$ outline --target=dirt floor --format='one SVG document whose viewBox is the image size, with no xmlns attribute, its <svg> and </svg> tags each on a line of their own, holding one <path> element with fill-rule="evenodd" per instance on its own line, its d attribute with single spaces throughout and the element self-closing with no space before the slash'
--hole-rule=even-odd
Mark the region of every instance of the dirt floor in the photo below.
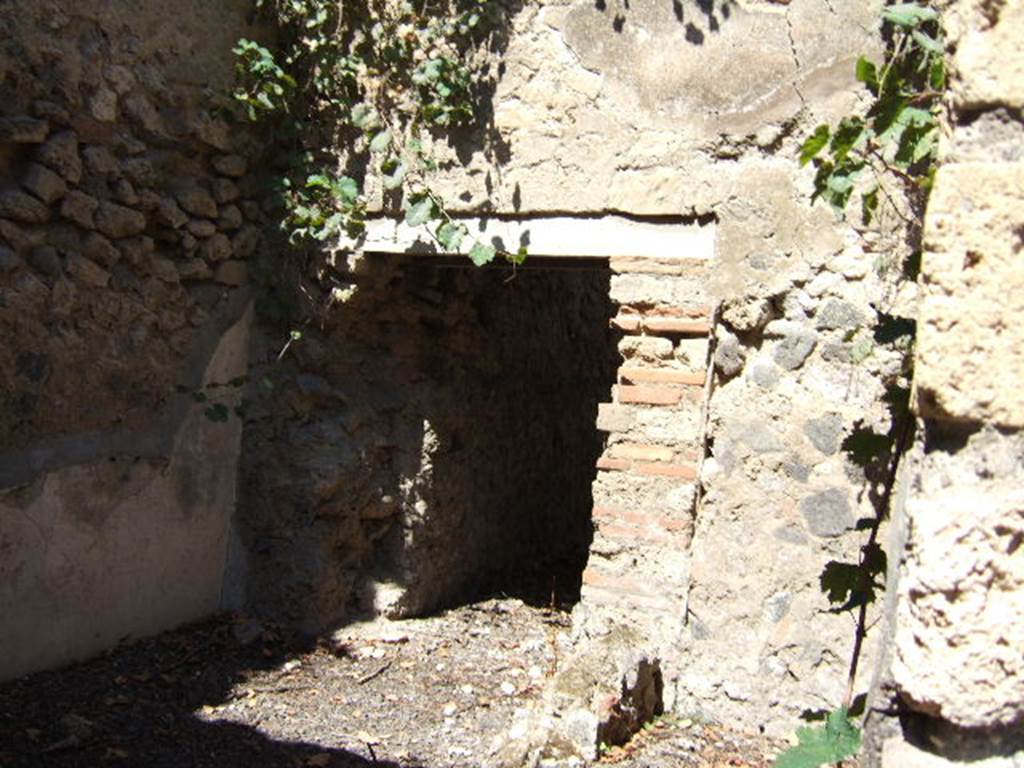
<svg viewBox="0 0 1024 768">
<path fill-rule="evenodd" d="M 566 613 L 529 607 L 517 599 L 501 599 L 468 605 L 431 618 L 347 627 L 329 639 L 305 639 L 243 617 L 223 616 L 121 647 L 104 656 L 57 671 L 41 673 L 0 686 L 0 765 L 4 768 L 94 766 L 259 768 L 280 767 L 476 768 L 487 763 L 517 709 L 529 706 L 537 697 L 556 660 L 556 636 L 569 628 Z M 627 745 L 607 752 L 600 762 L 630 768 L 723 768 L 731 766 L 766 768 L 780 746 L 738 737 L 712 725 L 666 717 L 648 726 Z"/>
</svg>

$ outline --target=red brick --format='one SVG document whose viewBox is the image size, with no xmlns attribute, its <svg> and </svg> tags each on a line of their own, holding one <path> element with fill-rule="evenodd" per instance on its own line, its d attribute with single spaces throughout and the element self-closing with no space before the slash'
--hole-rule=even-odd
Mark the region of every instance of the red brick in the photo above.
<svg viewBox="0 0 1024 768">
<path fill-rule="evenodd" d="M 591 567 L 587 567 L 582 574 L 583 585 L 598 587 L 639 595 L 653 595 L 653 593 L 632 579 L 601 572 Z"/>
<path fill-rule="evenodd" d="M 664 530 L 640 527 L 630 527 L 611 525 L 599 525 L 599 534 L 618 541 L 641 541 L 660 544 L 676 543 L 680 539 Z"/>
<path fill-rule="evenodd" d="M 596 463 L 596 467 L 601 470 L 624 471 L 629 470 L 633 464 L 627 460 L 613 458 L 606 456 L 600 456 Z"/>
<path fill-rule="evenodd" d="M 644 329 L 652 333 L 663 333 L 695 335 L 708 335 L 710 331 L 710 323 L 704 320 L 686 320 L 670 317 L 660 316 L 658 317 L 645 317 L 642 324 Z"/>
<path fill-rule="evenodd" d="M 689 465 L 665 464 L 650 462 L 633 462 L 632 469 L 640 474 L 683 478 L 689 480 L 695 480 L 697 475 L 695 466 Z"/>
<path fill-rule="evenodd" d="M 667 447 L 624 442 L 614 444 L 608 448 L 610 455 L 616 458 L 632 460 L 653 461 L 670 462 L 674 457 L 674 450 Z"/>
<path fill-rule="evenodd" d="M 656 405 L 675 405 L 682 399 L 682 392 L 679 388 L 650 385 L 619 385 L 618 390 L 618 403 L 634 403 Z"/>
<path fill-rule="evenodd" d="M 618 315 L 610 321 L 612 326 L 627 332 L 636 331 L 640 329 L 641 325 L 641 317 L 634 315 Z"/>
<path fill-rule="evenodd" d="M 705 371 L 697 372 L 669 369 L 624 367 L 619 370 L 619 375 L 623 380 L 634 382 L 672 383 L 684 385 L 703 386 L 706 376 Z"/>
</svg>

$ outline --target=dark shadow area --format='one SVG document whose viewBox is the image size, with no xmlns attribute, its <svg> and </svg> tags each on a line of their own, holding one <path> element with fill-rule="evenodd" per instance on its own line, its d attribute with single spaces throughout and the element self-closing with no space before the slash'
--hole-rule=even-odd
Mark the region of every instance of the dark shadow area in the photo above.
<svg viewBox="0 0 1024 768">
<path fill-rule="evenodd" d="M 280 361 L 270 333 L 255 353 L 253 405 L 245 427 L 236 524 L 238 545 L 229 576 L 238 586 L 238 606 L 314 631 L 370 615 L 413 616 L 494 594 L 520 598 L 531 604 L 560 607 L 576 602 L 591 537 L 591 488 L 604 439 L 595 427 L 598 402 L 608 401 L 618 365 L 617 335 L 608 325 L 616 310 L 609 298 L 610 270 L 602 260 L 528 260 L 526 267 L 475 268 L 464 258 L 373 256 L 357 279 L 358 290 L 295 343 Z"/>
<path fill-rule="evenodd" d="M 675 21 L 685 27 L 685 38 L 688 43 L 699 46 L 705 43 L 707 35 L 717 33 L 721 30 L 722 24 L 730 19 L 736 6 L 736 0 L 671 0 L 671 10 Z M 613 0 L 611 11 L 607 0 L 595 0 L 594 8 L 597 12 L 608 15 L 613 31 L 621 34 L 631 22 L 643 26 L 645 9 L 632 9 L 628 0 Z M 647 8 L 646 14 L 659 14 L 663 11 Z"/>
<path fill-rule="evenodd" d="M 396 763 L 378 759 L 367 749 L 363 754 L 316 744 L 277 741 L 249 726 L 201 719 L 198 710 L 233 699 L 232 689 L 259 671 L 273 669 L 312 648 L 312 641 L 270 627 L 253 636 L 246 636 L 246 627 L 223 615 L 153 638 L 115 648 L 103 656 L 57 670 L 38 673 L 0 686 L 0 764 L 6 768 L 92 768 L 109 765 L 130 768 L 299 768 L 307 765 L 322 768 L 398 768 Z"/>
<path fill-rule="evenodd" d="M 1024 722 L 1019 721 L 995 728 L 969 728 L 959 727 L 941 718 L 907 710 L 899 716 L 904 736 L 909 743 L 922 750 L 954 762 L 972 763 L 998 757 L 1010 758 L 1024 750 Z"/>
</svg>

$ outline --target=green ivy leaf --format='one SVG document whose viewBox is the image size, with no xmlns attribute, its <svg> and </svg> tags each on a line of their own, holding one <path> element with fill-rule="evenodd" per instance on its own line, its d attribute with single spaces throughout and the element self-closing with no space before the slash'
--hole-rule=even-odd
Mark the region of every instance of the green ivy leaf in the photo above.
<svg viewBox="0 0 1024 768">
<path fill-rule="evenodd" d="M 352 204 L 356 202 L 359 196 L 359 186 L 356 180 L 347 176 L 338 177 L 334 188 L 339 198 L 344 202 L 348 204 Z"/>
<path fill-rule="evenodd" d="M 474 264 L 479 267 L 491 262 L 495 257 L 497 252 L 495 247 L 491 245 L 478 242 L 475 242 L 469 252 L 469 257 Z"/>
<path fill-rule="evenodd" d="M 824 725 L 816 727 L 802 727 L 797 730 L 798 745 L 779 755 L 775 763 L 775 768 L 813 768 L 836 763 L 857 753 L 861 745 L 861 732 L 850 720 L 846 708 L 842 707 L 828 715 Z"/>
<path fill-rule="evenodd" d="M 407 210 L 405 219 L 407 224 L 414 227 L 423 225 L 435 217 L 435 205 L 433 200 L 428 196 L 423 196 L 411 202 Z"/>
<path fill-rule="evenodd" d="M 367 131 L 371 131 L 379 125 L 379 117 L 374 109 L 370 106 L 364 103 L 359 103 L 352 108 L 350 118 L 353 125 L 357 128 Z"/>
<path fill-rule="evenodd" d="M 457 252 L 463 240 L 468 233 L 468 228 L 462 223 L 446 221 L 440 225 L 436 233 L 439 242 L 448 252 Z"/>
<path fill-rule="evenodd" d="M 837 167 L 843 162 L 851 151 L 859 147 L 866 137 L 864 122 L 859 118 L 846 117 L 841 121 L 830 141 L 829 148 Z"/>
<path fill-rule="evenodd" d="M 871 223 L 877 210 L 879 202 L 879 187 L 876 185 L 861 195 L 862 213 L 862 222 L 865 226 Z"/>
<path fill-rule="evenodd" d="M 383 176 L 382 181 L 384 188 L 388 190 L 393 190 L 399 188 L 402 184 L 404 180 L 406 172 L 406 166 L 402 163 L 398 163 L 391 171 Z"/>
<path fill-rule="evenodd" d="M 821 150 L 828 144 L 830 137 L 830 130 L 828 125 L 822 124 L 817 127 L 812 135 L 805 140 L 801 147 L 800 154 L 800 165 L 804 166 L 820 153 Z"/>
<path fill-rule="evenodd" d="M 373 153 L 379 153 L 385 151 L 390 146 L 392 138 L 390 131 L 385 129 L 374 136 L 369 143 L 369 150 Z"/>
<path fill-rule="evenodd" d="M 904 3 L 890 6 L 883 10 L 883 19 L 903 28 L 912 29 L 925 22 L 932 21 L 938 18 L 938 13 L 933 9 L 913 3 Z"/>
<path fill-rule="evenodd" d="M 863 83 L 870 89 L 872 93 L 877 93 L 878 83 L 878 75 L 876 65 L 865 57 L 862 56 L 858 58 L 855 71 L 857 80 Z"/>
<path fill-rule="evenodd" d="M 944 45 L 926 33 L 916 29 L 911 32 L 911 35 L 913 40 L 925 50 L 929 52 L 940 56 L 944 54 Z"/>
</svg>

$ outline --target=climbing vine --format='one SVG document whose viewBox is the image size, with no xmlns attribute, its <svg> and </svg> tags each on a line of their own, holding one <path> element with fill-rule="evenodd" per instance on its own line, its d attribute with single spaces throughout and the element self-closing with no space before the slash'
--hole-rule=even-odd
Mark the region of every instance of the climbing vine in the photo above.
<svg viewBox="0 0 1024 768">
<path fill-rule="evenodd" d="M 357 238 L 365 229 L 368 189 L 375 188 L 401 202 L 407 224 L 422 227 L 445 252 L 465 252 L 477 266 L 501 256 L 516 264 L 526 258 L 525 248 L 513 253 L 472 238 L 467 226 L 450 216 L 444 199 L 429 182 L 439 163 L 432 149 L 455 129 L 474 128 L 485 111 L 483 101 L 495 82 L 486 53 L 506 21 L 507 12 L 498 0 L 341 0 L 256 0 L 257 9 L 275 28 L 278 42 L 271 47 L 243 38 L 234 49 L 237 59 L 237 86 L 233 95 L 250 120 L 264 125 L 284 152 L 284 166 L 275 181 L 275 192 L 282 208 L 282 224 L 292 242 L 329 240 L 343 234 Z"/>
<path fill-rule="evenodd" d="M 864 176 L 868 181 L 859 185 L 862 222 L 870 223 L 878 208 L 880 196 L 893 200 L 892 182 L 898 183 L 914 202 L 920 202 L 931 186 L 938 146 L 938 115 L 945 86 L 944 40 L 936 9 L 916 4 L 889 5 L 883 12 L 883 20 L 893 35 L 890 54 L 880 67 L 862 55 L 856 65 L 856 77 L 868 90 L 872 100 L 865 115 L 844 116 L 835 127 L 821 124 L 800 148 L 801 165 L 812 163 L 816 169 L 814 198 L 824 199 L 842 216 L 845 212 L 850 198 Z"/>
<path fill-rule="evenodd" d="M 867 90 L 871 100 L 864 114 L 845 116 L 835 126 L 819 125 L 800 147 L 800 164 L 815 167 L 813 199 L 826 201 L 840 217 L 845 217 L 853 193 L 859 194 L 861 224 L 872 224 L 884 199 L 904 220 L 912 241 L 919 238 L 926 199 L 932 185 L 936 165 L 941 101 L 946 84 L 943 35 L 938 12 L 925 4 L 905 3 L 887 6 L 882 13 L 883 30 L 889 37 L 888 55 L 880 66 L 863 56 L 856 63 L 856 78 Z M 887 396 L 891 427 L 885 436 L 860 427 L 847 437 L 842 446 L 852 462 L 866 469 L 879 465 L 885 468 L 877 515 L 857 527 L 869 531 L 856 562 L 829 561 L 821 573 L 820 584 L 834 612 L 854 614 L 856 629 L 844 700 L 836 710 L 823 714 L 823 725 L 798 729 L 798 744 L 777 757 L 776 768 L 807 768 L 837 764 L 859 752 L 862 734 L 852 718 L 862 701 L 854 701 L 854 688 L 860 655 L 867 632 L 867 611 L 883 589 L 888 558 L 878 542 L 879 528 L 888 511 L 901 457 L 908 444 L 913 425 L 908 388 L 891 387 Z M 873 334 L 873 343 L 891 345 L 903 351 L 905 375 L 910 376 L 914 322 L 881 313 Z M 921 255 L 916 251 L 908 261 L 904 274 L 914 280 Z M 900 213 L 899 197 L 909 202 L 910 216 Z"/>
</svg>

